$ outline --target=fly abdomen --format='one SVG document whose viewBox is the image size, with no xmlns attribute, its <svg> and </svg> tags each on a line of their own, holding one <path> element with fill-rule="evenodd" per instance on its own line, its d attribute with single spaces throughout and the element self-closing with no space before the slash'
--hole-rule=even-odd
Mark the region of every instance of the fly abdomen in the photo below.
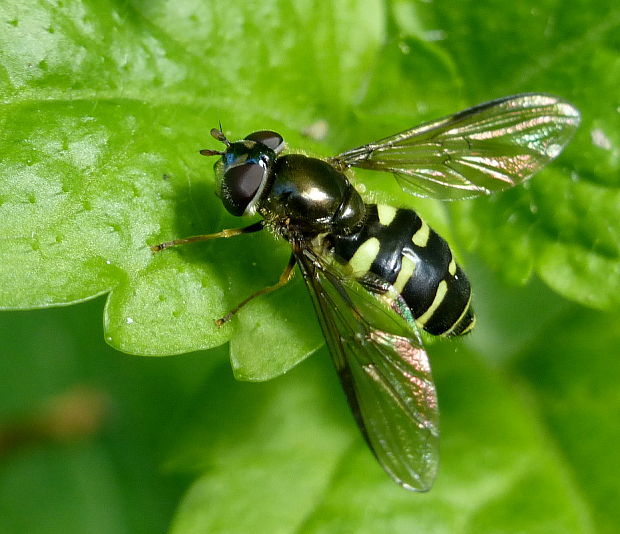
<svg viewBox="0 0 620 534">
<path fill-rule="evenodd" d="M 434 335 L 460 335 L 470 331 L 474 324 L 475 319 L 471 305 L 471 289 L 468 279 L 454 260 L 450 249 L 446 242 L 421 219 L 415 211 L 383 205 L 367 205 L 365 223 L 358 232 L 350 235 L 330 235 L 334 253 L 339 260 L 348 263 L 354 275 L 359 278 L 370 272 L 393 285 L 406 302 L 419 326 Z"/>
</svg>

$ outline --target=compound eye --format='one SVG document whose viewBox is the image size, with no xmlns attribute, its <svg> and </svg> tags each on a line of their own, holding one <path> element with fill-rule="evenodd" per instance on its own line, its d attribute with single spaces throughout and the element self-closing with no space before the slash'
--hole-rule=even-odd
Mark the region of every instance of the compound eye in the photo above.
<svg viewBox="0 0 620 534">
<path fill-rule="evenodd" d="M 251 133 L 245 139 L 257 142 L 262 144 L 266 146 L 272 150 L 277 154 L 281 152 L 284 147 L 284 140 L 282 136 L 276 132 L 272 131 L 264 130 Z"/>
<path fill-rule="evenodd" d="M 243 215 L 251 201 L 255 198 L 267 174 L 267 169 L 263 166 L 257 163 L 252 162 L 235 166 L 229 169 L 225 172 L 222 184 L 221 198 L 225 208 L 232 214 L 236 216 Z"/>
</svg>

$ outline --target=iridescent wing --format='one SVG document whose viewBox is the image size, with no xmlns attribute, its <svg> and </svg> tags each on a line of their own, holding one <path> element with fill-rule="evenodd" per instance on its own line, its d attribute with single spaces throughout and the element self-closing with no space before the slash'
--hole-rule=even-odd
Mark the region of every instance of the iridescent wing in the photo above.
<svg viewBox="0 0 620 534">
<path fill-rule="evenodd" d="M 530 93 L 507 97 L 476 106 L 451 116 L 428 123 L 381 140 L 343 153 L 328 160 L 341 170 L 352 166 L 394 173 L 401 187 L 410 194 L 446 200 L 469 198 L 510 188 L 526 180 L 557 156 L 572 137 L 580 122 L 580 113 L 566 101 L 550 95 Z"/>
<path fill-rule="evenodd" d="M 354 416 L 367 442 L 385 471 L 399 484 L 410 490 L 424 491 L 429 489 L 436 475 L 438 459 L 438 410 L 435 389 L 428 360 L 413 319 L 406 305 L 389 284 L 370 278 L 359 282 L 344 275 L 337 266 L 329 263 L 311 250 L 304 249 L 296 252 L 297 260 L 310 292 L 327 343 Z"/>
</svg>

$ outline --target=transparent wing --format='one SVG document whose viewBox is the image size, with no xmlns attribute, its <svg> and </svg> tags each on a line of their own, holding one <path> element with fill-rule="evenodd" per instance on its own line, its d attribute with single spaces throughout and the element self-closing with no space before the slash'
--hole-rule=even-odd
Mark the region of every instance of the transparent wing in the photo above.
<svg viewBox="0 0 620 534">
<path fill-rule="evenodd" d="M 332 158 L 330 162 L 340 168 L 352 166 L 395 173 L 398 182 L 406 192 L 420 196 L 449 200 L 468 198 L 507 189 L 526 180 L 557 156 L 572 137 L 580 122 L 579 112 L 566 101 L 550 95 L 530 93 L 507 97 L 476 106 L 451 116 L 419 126 L 373 143 L 348 151 Z"/>
<path fill-rule="evenodd" d="M 435 389 L 428 360 L 410 313 L 402 300 L 395 299 L 390 307 L 370 292 L 381 293 L 392 289 L 389 285 L 370 278 L 362 282 L 366 287 L 342 274 L 337 267 L 326 262 L 311 250 L 302 250 L 297 255 L 297 260 L 310 291 L 325 338 L 355 418 L 365 438 L 381 465 L 394 480 L 407 489 L 422 491 L 428 490 L 432 484 L 436 474 L 438 459 L 438 410 Z"/>
</svg>

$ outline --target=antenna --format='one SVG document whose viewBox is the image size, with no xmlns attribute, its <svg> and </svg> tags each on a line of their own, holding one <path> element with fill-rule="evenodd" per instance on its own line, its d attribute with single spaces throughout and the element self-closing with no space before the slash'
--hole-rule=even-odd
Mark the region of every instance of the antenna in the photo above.
<svg viewBox="0 0 620 534">
<path fill-rule="evenodd" d="M 220 124 L 220 129 L 215 128 L 211 129 L 210 133 L 212 137 L 230 147 L 230 143 L 223 133 L 221 129 L 221 125 Z"/>
<path fill-rule="evenodd" d="M 214 128 L 210 130 L 211 136 L 217 140 L 225 144 L 227 147 L 230 146 L 230 143 L 222 131 L 222 126 L 220 121 L 219 124 L 219 128 Z M 222 156 L 225 152 L 209 149 L 202 149 L 199 154 L 206 156 L 216 156 L 214 155 Z"/>
</svg>

